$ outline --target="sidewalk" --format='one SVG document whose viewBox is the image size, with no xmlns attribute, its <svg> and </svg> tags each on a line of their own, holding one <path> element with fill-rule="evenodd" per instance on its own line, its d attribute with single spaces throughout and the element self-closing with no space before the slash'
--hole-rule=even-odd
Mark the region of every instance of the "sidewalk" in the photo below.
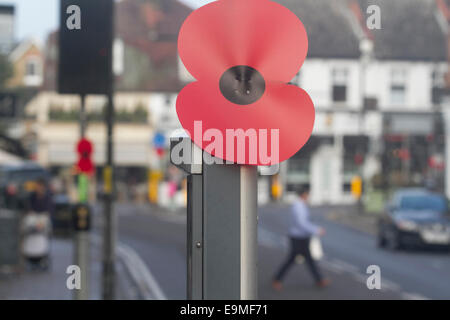
<svg viewBox="0 0 450 320">
<path fill-rule="evenodd" d="M 66 287 L 66 281 L 69 275 L 66 272 L 68 266 L 74 264 L 73 259 L 73 246 L 72 239 L 62 239 L 54 238 L 52 241 L 52 266 L 50 270 L 45 272 L 37 271 L 29 271 L 25 269 L 20 274 L 0 274 L 0 300 L 69 300 L 73 299 L 73 292 Z M 102 269 L 101 262 L 101 248 L 95 241 L 91 241 L 90 290 L 90 300 L 96 300 L 101 299 L 101 273 Z M 116 299 L 135 299 L 133 285 L 128 278 L 128 273 L 124 270 L 124 267 L 118 258 L 117 267 L 117 288 Z"/>
</svg>

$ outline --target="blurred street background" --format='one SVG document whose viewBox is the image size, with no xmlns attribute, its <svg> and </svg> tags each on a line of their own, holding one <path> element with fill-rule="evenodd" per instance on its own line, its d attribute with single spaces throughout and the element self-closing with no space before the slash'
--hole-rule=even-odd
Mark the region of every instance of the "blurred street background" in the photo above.
<svg viewBox="0 0 450 320">
<path fill-rule="evenodd" d="M 268 176 L 261 169 L 258 181 L 258 282 L 260 299 L 450 299 L 450 212 L 447 200 L 450 196 L 450 76 L 450 0 L 276 0 L 299 16 L 309 34 L 308 59 L 291 83 L 305 89 L 314 101 L 316 118 L 313 134 L 307 144 L 291 159 L 282 163 L 277 174 Z M 59 0 L 0 0 L 0 299 L 73 299 L 73 292 L 67 288 L 67 267 L 74 264 L 74 245 L 71 213 L 80 200 L 76 168 L 81 100 L 78 95 L 59 94 L 57 90 Z M 188 83 L 194 80 L 182 64 L 177 52 L 177 36 L 182 23 L 191 12 L 208 1 L 184 0 L 115 0 L 115 27 L 113 47 L 114 97 L 114 170 L 115 176 L 114 211 L 117 216 L 116 281 L 114 297 L 118 299 L 186 299 L 186 175 L 169 162 L 169 137 L 174 130 L 181 128 L 175 109 L 176 94 Z M 287 208 L 298 186 L 309 186 L 313 220 L 328 230 L 322 241 L 324 256 L 320 264 L 333 284 L 324 290 L 316 289 L 302 261 L 288 276 L 283 292 L 272 291 L 271 280 L 287 249 Z M 87 95 L 85 136 L 92 142 L 95 171 L 87 180 L 87 200 L 92 210 L 92 228 L 88 238 L 90 251 L 89 266 L 90 299 L 102 299 L 102 256 L 103 200 L 109 183 L 105 177 L 107 138 L 105 120 L 108 102 L 104 95 Z M 41 269 L 30 268 L 22 252 L 24 237 L 22 225 L 30 197 L 44 183 L 50 196 L 52 227 L 48 261 Z M 380 266 L 381 290 L 369 290 L 367 268 L 372 265 Z M 379 12 L 379 25 L 372 23 Z"/>
</svg>

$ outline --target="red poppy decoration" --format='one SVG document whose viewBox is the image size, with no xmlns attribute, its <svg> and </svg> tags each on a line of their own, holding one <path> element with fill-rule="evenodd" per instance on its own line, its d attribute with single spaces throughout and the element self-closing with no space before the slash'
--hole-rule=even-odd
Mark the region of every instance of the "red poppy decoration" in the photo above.
<svg viewBox="0 0 450 320">
<path fill-rule="evenodd" d="M 180 57 L 189 72 L 198 80 L 186 86 L 180 93 L 177 100 L 177 113 L 182 125 L 194 142 L 204 150 L 219 158 L 241 164 L 260 165 L 272 165 L 290 158 L 306 143 L 312 132 L 315 115 L 313 102 L 305 91 L 295 86 L 287 84 L 296 75 L 307 55 L 308 40 L 304 26 L 295 14 L 279 4 L 268 0 L 219 0 L 199 8 L 186 19 L 180 31 L 178 44 Z"/>
<path fill-rule="evenodd" d="M 92 162 L 91 156 L 93 152 L 93 145 L 88 139 L 84 138 L 78 142 L 77 147 L 77 151 L 79 158 L 78 162 L 77 163 L 77 170 L 82 173 L 88 174 L 92 174 L 94 171 L 94 166 Z"/>
</svg>

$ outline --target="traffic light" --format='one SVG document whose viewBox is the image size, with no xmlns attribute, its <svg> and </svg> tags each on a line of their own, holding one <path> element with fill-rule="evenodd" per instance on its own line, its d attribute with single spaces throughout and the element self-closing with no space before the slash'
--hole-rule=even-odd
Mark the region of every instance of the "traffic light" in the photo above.
<svg viewBox="0 0 450 320">
<path fill-rule="evenodd" d="M 94 166 L 91 158 L 93 151 L 93 145 L 88 139 L 84 138 L 78 142 L 77 147 L 77 151 L 79 159 L 78 160 L 77 165 L 77 169 L 79 173 L 82 173 L 90 175 L 94 172 Z"/>
<path fill-rule="evenodd" d="M 354 197 L 358 199 L 361 197 L 362 193 L 362 181 L 361 177 L 357 176 L 355 176 L 351 181 L 351 192 Z"/>
<path fill-rule="evenodd" d="M 108 94 L 111 89 L 112 73 L 113 10 L 113 0 L 61 0 L 60 8 L 59 53 L 58 84 L 59 93 L 66 94 Z"/>
</svg>

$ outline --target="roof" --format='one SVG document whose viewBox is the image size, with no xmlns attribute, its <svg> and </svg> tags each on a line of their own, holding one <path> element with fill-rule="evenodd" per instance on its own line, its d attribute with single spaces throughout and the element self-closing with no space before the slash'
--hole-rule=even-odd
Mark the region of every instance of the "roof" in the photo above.
<svg viewBox="0 0 450 320">
<path fill-rule="evenodd" d="M 19 43 L 10 54 L 9 56 L 10 60 L 14 62 L 21 58 L 32 46 L 36 46 L 36 48 L 40 49 L 40 44 L 35 39 L 31 38 L 29 38 Z"/>
<path fill-rule="evenodd" d="M 405 60 L 428 61 L 447 61 L 447 38 L 439 24 L 437 16 L 438 10 L 435 0 L 358 0 L 363 13 L 365 13 L 369 5 L 375 4 L 379 6 L 381 10 L 381 30 L 370 30 L 374 40 L 374 51 L 376 59 L 385 60 Z"/>
<path fill-rule="evenodd" d="M 298 16 L 304 25 L 308 34 L 309 44 L 308 57 L 313 58 L 357 58 L 360 56 L 359 47 L 359 41 L 352 28 L 347 5 L 345 1 L 315 0 L 274 0 L 287 7 Z"/>
<path fill-rule="evenodd" d="M 191 9 L 176 0 L 124 0 L 116 4 L 117 19 L 116 30 L 117 34 L 127 46 L 135 49 L 148 59 L 151 70 L 146 70 L 147 75 L 140 81 L 142 88 L 130 88 L 134 90 L 138 89 L 158 91 L 178 91 L 182 86 L 178 78 L 177 65 L 178 65 L 177 42 L 179 30 L 183 22 L 192 11 Z"/>
</svg>

